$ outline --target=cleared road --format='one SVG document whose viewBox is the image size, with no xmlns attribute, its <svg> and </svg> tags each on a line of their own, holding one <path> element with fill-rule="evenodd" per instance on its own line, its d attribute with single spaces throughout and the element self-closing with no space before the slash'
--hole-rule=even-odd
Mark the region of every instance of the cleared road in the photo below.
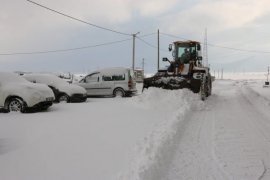
<svg viewBox="0 0 270 180">
<path fill-rule="evenodd" d="M 168 168 L 168 173 L 159 179 L 177 180 L 182 179 L 245 179 L 270 179 L 270 175 L 269 171 L 270 165 L 270 128 L 269 101 L 253 91 L 244 81 L 217 81 L 214 85 L 213 95 L 205 102 L 205 106 L 196 107 L 186 121 L 185 127 L 178 138 L 179 141 L 171 164 Z"/>
</svg>

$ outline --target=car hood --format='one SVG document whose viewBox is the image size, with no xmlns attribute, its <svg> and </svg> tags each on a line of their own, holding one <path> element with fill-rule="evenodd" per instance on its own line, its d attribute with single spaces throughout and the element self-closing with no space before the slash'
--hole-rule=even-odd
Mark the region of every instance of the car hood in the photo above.
<svg viewBox="0 0 270 180">
<path fill-rule="evenodd" d="M 24 82 L 20 83 L 10 83 L 5 86 L 5 90 L 6 88 L 10 93 L 18 95 L 24 94 L 24 95 L 28 94 L 31 95 L 33 93 L 37 93 L 41 96 L 46 97 L 54 97 L 54 95 L 51 89 L 47 86 L 43 84 L 33 83 L 29 83 Z"/>
</svg>

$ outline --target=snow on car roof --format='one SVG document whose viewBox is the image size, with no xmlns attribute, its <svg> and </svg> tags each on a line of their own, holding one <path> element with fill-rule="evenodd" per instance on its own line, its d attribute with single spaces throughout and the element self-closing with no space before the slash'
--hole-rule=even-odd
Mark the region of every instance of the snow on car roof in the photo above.
<svg viewBox="0 0 270 180">
<path fill-rule="evenodd" d="M 107 68 L 98 70 L 90 73 L 91 74 L 97 73 L 101 73 L 107 75 L 113 75 L 121 73 L 124 73 L 128 71 L 126 70 L 131 70 L 130 68 L 120 67 L 114 67 L 110 68 Z"/>
<path fill-rule="evenodd" d="M 60 78 L 55 75 L 51 74 L 25 74 L 27 75 L 22 76 L 26 79 L 32 82 L 41 83 L 49 85 L 60 84 L 66 84 L 68 83 L 64 80 Z"/>
<path fill-rule="evenodd" d="M 21 77 L 17 74 L 10 72 L 0 72 L 0 82 L 3 83 L 18 82 L 28 82 L 28 81 Z"/>
</svg>

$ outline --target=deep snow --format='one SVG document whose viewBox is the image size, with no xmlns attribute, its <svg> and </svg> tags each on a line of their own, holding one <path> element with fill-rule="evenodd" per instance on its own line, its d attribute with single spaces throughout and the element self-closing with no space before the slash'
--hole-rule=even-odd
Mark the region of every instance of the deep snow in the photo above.
<svg viewBox="0 0 270 180">
<path fill-rule="evenodd" d="M 48 180 L 69 179 L 98 179 L 102 180 L 113 179 L 129 180 L 142 179 L 147 180 L 172 179 L 269 179 L 270 158 L 269 153 L 270 143 L 270 120 L 269 111 L 270 88 L 262 88 L 264 81 L 260 80 L 216 80 L 213 85 L 213 95 L 203 103 L 197 95 L 187 90 L 170 91 L 159 89 L 148 89 L 143 94 L 130 98 L 88 98 L 87 103 L 63 104 L 54 104 L 48 112 L 44 112 L 29 114 L 0 114 L 0 179 L 9 180 L 35 180 L 44 179 Z"/>
</svg>

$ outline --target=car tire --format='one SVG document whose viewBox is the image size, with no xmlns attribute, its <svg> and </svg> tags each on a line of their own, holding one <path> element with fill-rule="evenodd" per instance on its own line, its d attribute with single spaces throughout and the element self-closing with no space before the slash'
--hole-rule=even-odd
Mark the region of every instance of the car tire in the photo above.
<svg viewBox="0 0 270 180">
<path fill-rule="evenodd" d="M 59 103 L 62 102 L 68 103 L 70 98 L 69 97 L 67 94 L 61 94 L 60 96 L 59 94 L 58 101 Z"/>
<path fill-rule="evenodd" d="M 21 99 L 17 98 L 11 98 L 8 102 L 7 109 L 8 107 L 7 111 L 10 112 L 23 112 L 21 113 L 25 112 L 26 107 L 25 104 Z"/>
<path fill-rule="evenodd" d="M 113 95 L 115 97 L 125 97 L 125 93 L 123 89 L 119 88 L 118 88 L 114 90 Z"/>
</svg>

